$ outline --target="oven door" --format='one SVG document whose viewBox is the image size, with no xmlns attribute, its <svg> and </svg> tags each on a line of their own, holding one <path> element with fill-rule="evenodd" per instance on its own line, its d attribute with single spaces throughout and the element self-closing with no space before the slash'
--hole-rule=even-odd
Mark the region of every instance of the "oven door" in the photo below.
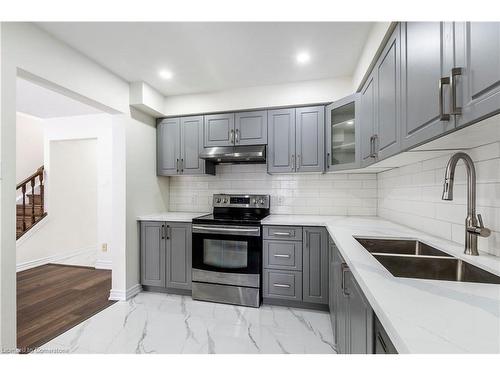
<svg viewBox="0 0 500 375">
<path fill-rule="evenodd" d="M 262 250 L 261 228 L 257 226 L 246 226 L 193 224 L 192 259 L 193 281 L 232 285 L 259 287 Z"/>
</svg>

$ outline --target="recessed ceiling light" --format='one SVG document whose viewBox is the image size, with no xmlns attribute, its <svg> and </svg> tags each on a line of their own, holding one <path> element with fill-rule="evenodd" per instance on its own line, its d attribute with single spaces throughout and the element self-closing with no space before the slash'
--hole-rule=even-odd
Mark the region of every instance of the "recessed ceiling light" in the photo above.
<svg viewBox="0 0 500 375">
<path fill-rule="evenodd" d="M 159 72 L 159 76 L 163 79 L 168 80 L 172 78 L 173 77 L 173 73 L 171 71 L 165 70 L 160 70 Z"/>
<path fill-rule="evenodd" d="M 296 59 L 299 64 L 305 64 L 309 62 L 310 61 L 310 57 L 309 53 L 304 51 L 297 54 Z"/>
</svg>

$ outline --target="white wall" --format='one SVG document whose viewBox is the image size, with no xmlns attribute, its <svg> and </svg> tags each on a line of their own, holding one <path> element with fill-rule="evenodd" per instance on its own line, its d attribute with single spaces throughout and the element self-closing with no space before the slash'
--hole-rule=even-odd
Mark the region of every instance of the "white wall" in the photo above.
<svg viewBox="0 0 500 375">
<path fill-rule="evenodd" d="M 464 243 L 465 230 L 464 225 L 466 214 L 466 175 L 465 168 L 462 162 L 458 164 L 455 176 L 454 201 L 441 201 L 442 189 L 446 165 L 451 154 L 399 168 L 378 174 L 378 215 L 382 217 L 458 243 Z M 478 245 L 479 249 L 500 257 L 500 141 L 490 144 L 465 151 L 471 156 L 475 163 L 477 178 L 477 212 L 482 214 L 485 225 L 493 231 L 489 238 L 479 238 Z"/>
<path fill-rule="evenodd" d="M 98 194 L 97 183 L 98 160 L 97 155 L 97 139 L 75 139 L 73 140 L 51 140 L 49 146 L 50 152 L 46 166 L 47 180 L 51 182 L 47 187 L 47 209 L 48 215 L 36 230 L 24 236 L 16 248 L 17 264 L 30 266 L 38 261 L 93 266 L 95 262 L 97 243 L 97 198 Z"/>
<path fill-rule="evenodd" d="M 333 101 L 352 94 L 352 81 L 350 77 L 341 78 L 298 82 L 278 85 L 248 87 L 222 91 L 183 95 L 165 97 L 165 115 L 170 116 L 177 115 L 248 109 L 269 107 L 307 104 Z"/>
<path fill-rule="evenodd" d="M 364 76 L 367 72 L 377 52 L 381 46 L 384 38 L 392 22 L 375 22 L 371 30 L 368 38 L 366 42 L 352 78 L 352 88 L 353 92 L 357 90 Z"/>
<path fill-rule="evenodd" d="M 42 119 L 29 115 L 18 112 L 16 116 L 16 184 L 33 174 L 39 167 L 43 165 L 44 131 Z"/>
<path fill-rule="evenodd" d="M 194 177 L 184 176 L 170 178 L 170 211 L 189 211 L 208 212 L 212 210 L 212 195 L 216 193 L 240 193 L 271 194 L 271 212 L 277 214 L 313 214 L 336 215 L 376 215 L 377 193 L 376 174 L 283 174 L 267 175 L 266 166 L 259 164 L 240 165 L 218 165 L 215 176 Z"/>
</svg>

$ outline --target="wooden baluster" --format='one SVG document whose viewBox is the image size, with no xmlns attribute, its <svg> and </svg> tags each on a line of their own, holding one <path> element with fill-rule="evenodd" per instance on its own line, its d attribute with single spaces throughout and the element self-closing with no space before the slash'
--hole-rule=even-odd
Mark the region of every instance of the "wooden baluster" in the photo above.
<svg viewBox="0 0 500 375">
<path fill-rule="evenodd" d="M 40 188 L 41 206 L 41 214 L 43 217 L 44 211 L 44 193 L 43 176 L 43 168 L 40 172 L 39 178 L 40 182 Z"/>
<path fill-rule="evenodd" d="M 22 211 L 23 209 L 22 218 L 22 230 L 23 232 L 26 231 L 26 224 L 25 220 L 26 208 L 26 184 L 22 185 Z"/>
<path fill-rule="evenodd" d="M 31 194 L 32 200 L 31 204 L 32 212 L 32 226 L 35 222 L 35 179 L 34 176 L 31 180 Z"/>
</svg>

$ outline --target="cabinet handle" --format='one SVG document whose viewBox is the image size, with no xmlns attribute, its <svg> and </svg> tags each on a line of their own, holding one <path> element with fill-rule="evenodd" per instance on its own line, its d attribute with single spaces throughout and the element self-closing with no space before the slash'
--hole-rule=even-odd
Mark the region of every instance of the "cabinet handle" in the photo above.
<svg viewBox="0 0 500 375">
<path fill-rule="evenodd" d="M 230 129 L 230 143 L 234 144 L 235 143 L 234 130 L 235 129 Z"/>
<path fill-rule="evenodd" d="M 443 104 L 444 98 L 444 94 L 443 90 L 445 85 L 449 85 L 450 83 L 450 78 L 448 77 L 441 77 L 439 81 L 439 108 L 440 120 L 443 121 L 449 121 L 450 119 L 450 114 L 448 114 L 444 113 L 444 102 Z"/>
<path fill-rule="evenodd" d="M 274 287 L 285 288 L 290 288 L 291 286 L 287 284 L 273 284 Z"/>
<path fill-rule="evenodd" d="M 290 255 L 288 254 L 274 254 L 274 257 L 283 258 L 290 258 Z"/>
<path fill-rule="evenodd" d="M 295 168 L 295 156 L 293 153 L 291 156 L 291 170 L 293 171 Z"/>
<path fill-rule="evenodd" d="M 176 170 L 178 174 L 179 172 L 179 159 L 176 159 Z"/>
<path fill-rule="evenodd" d="M 306 241 L 306 248 L 309 248 L 309 238 L 310 236 L 308 232 L 305 233 Z"/>
<path fill-rule="evenodd" d="M 349 272 L 349 269 L 346 263 L 342 263 L 341 266 L 342 277 L 341 278 L 341 284 L 342 294 L 347 297 L 348 296 L 351 294 L 347 292 L 345 284 L 345 275 L 348 270 Z"/>
<path fill-rule="evenodd" d="M 330 168 L 330 152 L 328 152 L 327 155 L 327 168 Z"/>
<path fill-rule="evenodd" d="M 454 67 L 456 68 L 452 68 L 451 73 L 450 86 L 451 90 L 452 102 L 452 107 L 451 114 L 456 115 L 461 115 L 462 113 L 462 107 L 458 107 L 457 104 L 457 84 L 456 77 L 462 75 L 463 73 L 463 69 L 459 67 Z"/>
<path fill-rule="evenodd" d="M 183 173 L 184 165 L 184 161 L 185 160 L 181 159 L 181 173 Z"/>
<path fill-rule="evenodd" d="M 274 232 L 273 235 L 280 236 L 286 236 L 290 237 L 292 234 L 289 232 Z"/>
<path fill-rule="evenodd" d="M 376 141 L 378 137 L 379 136 L 375 134 L 370 137 L 370 153 L 369 157 L 371 158 L 375 158 L 377 157 L 376 148 Z"/>
<path fill-rule="evenodd" d="M 380 344 L 381 345 L 384 352 L 387 353 L 387 347 L 384 340 L 383 339 L 380 333 L 381 332 L 377 332 L 377 338 Z"/>
<path fill-rule="evenodd" d="M 300 168 L 300 163 L 301 155 L 299 155 L 301 154 L 297 155 L 297 159 L 296 166 L 297 172 Z"/>
<path fill-rule="evenodd" d="M 238 143 L 239 143 L 239 129 L 236 129 L 235 132 L 235 142 Z"/>
<path fill-rule="evenodd" d="M 161 239 L 165 239 L 165 225 L 162 225 L 161 228 Z"/>
<path fill-rule="evenodd" d="M 167 240 L 170 239 L 171 235 L 171 229 L 169 225 L 167 225 L 166 238 Z"/>
</svg>

